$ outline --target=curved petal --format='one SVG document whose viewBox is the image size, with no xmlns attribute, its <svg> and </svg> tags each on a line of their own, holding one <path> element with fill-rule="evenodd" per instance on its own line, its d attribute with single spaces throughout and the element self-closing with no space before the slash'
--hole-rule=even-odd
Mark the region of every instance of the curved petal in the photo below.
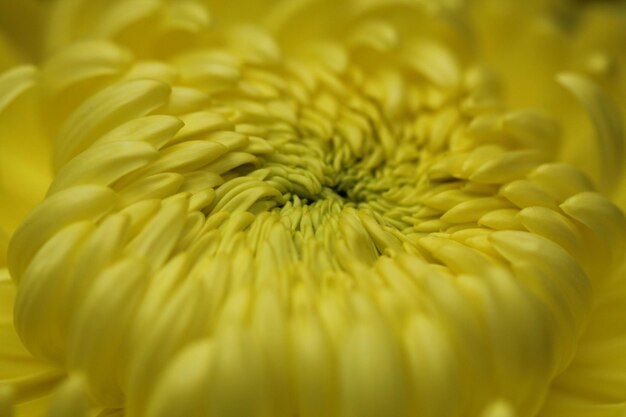
<svg viewBox="0 0 626 417">
<path fill-rule="evenodd" d="M 36 101 L 37 70 L 30 66 L 21 66 L 0 74 L 0 266 L 4 265 L 8 240 L 19 223 L 36 203 L 43 197 L 51 178 L 49 169 L 50 145 L 42 131 L 43 127 L 38 115 Z"/>
<path fill-rule="evenodd" d="M 48 397 L 63 376 L 63 371 L 33 357 L 23 345 L 13 326 L 13 308 L 16 290 L 15 285 L 10 278 L 7 269 L 0 269 L 0 338 L 1 342 L 0 347 L 0 388 L 4 388 L 7 393 L 4 397 L 0 394 L 0 411 L 3 407 L 11 409 L 11 403 L 19 404 L 15 408 L 16 416 L 39 415 L 48 408 Z"/>
</svg>

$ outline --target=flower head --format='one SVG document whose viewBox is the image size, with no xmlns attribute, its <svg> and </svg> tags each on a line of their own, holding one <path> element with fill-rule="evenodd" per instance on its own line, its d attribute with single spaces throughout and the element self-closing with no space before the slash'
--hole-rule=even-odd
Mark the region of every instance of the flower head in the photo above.
<svg viewBox="0 0 626 417">
<path fill-rule="evenodd" d="M 622 96 L 611 97 L 592 74 L 573 70 L 558 74 L 558 85 L 588 111 L 597 138 L 588 165 L 572 166 L 580 139 L 562 123 L 565 114 L 536 93 L 539 110 L 511 107 L 501 94 L 502 86 L 513 85 L 510 102 L 518 105 L 519 77 L 496 57 L 504 48 L 482 38 L 482 32 L 508 20 L 517 3 L 480 1 L 246 1 L 235 4 L 196 0 L 60 0 L 47 5 L 31 5 L 46 23 L 46 36 L 28 43 L 44 59 L 0 73 L 1 223 L 8 247 L 0 287 L 10 346 L 0 353 L 0 406 L 42 415 L 82 417 L 93 411 L 101 416 L 331 417 L 588 416 L 625 409 L 621 314 L 626 293 L 623 266 L 626 220 L 610 194 L 619 199 L 623 155 Z M 520 15 L 551 17 L 557 2 L 541 2 Z M 475 16 L 477 9 L 494 13 L 493 21 Z M 7 45 L 19 38 L 9 26 Z"/>
</svg>

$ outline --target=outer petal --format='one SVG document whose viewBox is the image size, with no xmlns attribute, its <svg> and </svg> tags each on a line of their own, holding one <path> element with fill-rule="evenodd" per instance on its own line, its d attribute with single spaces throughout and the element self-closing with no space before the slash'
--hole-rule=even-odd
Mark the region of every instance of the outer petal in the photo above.
<svg viewBox="0 0 626 417">
<path fill-rule="evenodd" d="M 602 191 L 609 192 L 622 208 L 626 207 L 626 182 L 624 174 L 610 180 L 616 187 L 605 187 L 606 180 L 605 149 L 596 141 L 598 128 L 596 117 L 590 120 L 578 103 L 555 80 L 556 75 L 563 72 L 576 72 L 599 86 L 607 97 L 602 99 L 617 103 L 615 114 L 623 119 L 626 114 L 626 50 L 623 46 L 626 42 L 626 8 L 623 2 L 562 2 L 554 0 L 533 0 L 522 2 L 511 0 L 477 0 L 470 2 L 473 25 L 477 32 L 477 43 L 483 61 L 498 71 L 502 78 L 503 89 L 511 105 L 540 107 L 559 119 L 564 129 L 564 138 L 560 156 L 563 161 L 574 164 L 591 176 Z M 613 158 L 624 158 L 624 149 L 615 149 L 619 154 L 610 155 Z M 589 112 L 588 99 L 582 99 L 585 109 Z"/>
<path fill-rule="evenodd" d="M 40 416 L 48 407 L 48 396 L 63 376 L 63 372 L 43 362 L 32 357 L 22 344 L 13 324 L 13 308 L 15 296 L 15 285 L 10 279 L 6 269 L 0 269 L 0 341 L 0 390 L 0 411 L 11 408 L 11 403 L 20 403 L 15 409 L 16 416 Z"/>
<path fill-rule="evenodd" d="M 49 167 L 50 147 L 42 131 L 43 127 L 38 115 L 35 87 L 37 83 L 37 70 L 30 66 L 21 66 L 0 74 L 0 266 L 4 265 L 8 240 L 16 227 L 26 214 L 44 195 L 51 178 Z"/>
<path fill-rule="evenodd" d="M 626 415 L 626 359 L 624 353 L 626 349 L 626 326 L 623 319 L 623 310 L 626 303 L 626 287 L 624 279 L 614 279 L 606 285 L 598 299 L 587 330 L 580 341 L 577 354 L 568 369 L 555 380 L 540 416 L 545 417 L 567 416 L 572 417 L 616 417 Z M 623 271 L 620 277 L 624 277 Z"/>
</svg>

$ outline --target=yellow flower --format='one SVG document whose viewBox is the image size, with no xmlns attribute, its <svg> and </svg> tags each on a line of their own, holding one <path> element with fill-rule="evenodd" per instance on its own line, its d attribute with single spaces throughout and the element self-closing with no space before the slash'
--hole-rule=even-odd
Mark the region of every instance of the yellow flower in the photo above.
<svg viewBox="0 0 626 417">
<path fill-rule="evenodd" d="M 47 2 L 0 0 L 0 154 L 0 267 L 0 358 L 0 416 L 250 417 L 616 417 L 626 413 L 625 243 L 623 164 L 624 49 L 626 15 L 620 5 L 548 1 L 302 0 L 228 2 L 204 0 L 60 0 Z M 42 34 L 27 31 L 34 21 Z"/>
</svg>

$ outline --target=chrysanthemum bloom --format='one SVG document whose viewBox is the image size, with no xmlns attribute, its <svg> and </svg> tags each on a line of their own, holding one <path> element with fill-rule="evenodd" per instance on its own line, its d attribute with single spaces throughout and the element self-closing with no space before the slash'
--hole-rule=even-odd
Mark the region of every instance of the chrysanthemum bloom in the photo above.
<svg viewBox="0 0 626 417">
<path fill-rule="evenodd" d="M 493 28 L 496 37 L 518 2 L 500 2 L 509 11 L 500 13 L 492 2 L 287 0 L 275 1 L 60 0 L 43 5 L 0 1 L 5 21 L 0 47 L 6 71 L 0 75 L 1 224 L 7 268 L 0 271 L 0 415 L 170 417 L 181 416 L 248 417 L 618 417 L 626 411 L 626 284 L 623 267 L 626 220 L 608 193 L 619 193 L 623 152 L 620 108 L 594 72 L 561 72 L 556 79 L 570 100 L 588 111 L 597 139 L 572 133 L 564 106 L 551 109 L 547 91 L 527 93 L 554 114 L 512 107 L 498 93 L 498 79 L 518 104 L 521 78 L 531 90 L 535 85 L 497 58 L 507 49 L 481 35 Z M 34 16 L 42 35 L 23 39 Z M 557 2 L 530 11 L 549 19 Z M 571 166 L 582 147 L 588 165 Z M 577 38 L 576 18 L 570 26 L 567 40 Z M 587 10 L 569 3 L 572 13 L 585 17 Z M 527 54 L 529 74 L 540 63 Z M 620 59 L 606 42 L 606 58 Z M 519 20 L 530 23 L 527 11 L 520 9 Z M 612 35 L 624 39 L 625 25 Z M 15 64 L 30 59 L 37 66 Z"/>
</svg>

